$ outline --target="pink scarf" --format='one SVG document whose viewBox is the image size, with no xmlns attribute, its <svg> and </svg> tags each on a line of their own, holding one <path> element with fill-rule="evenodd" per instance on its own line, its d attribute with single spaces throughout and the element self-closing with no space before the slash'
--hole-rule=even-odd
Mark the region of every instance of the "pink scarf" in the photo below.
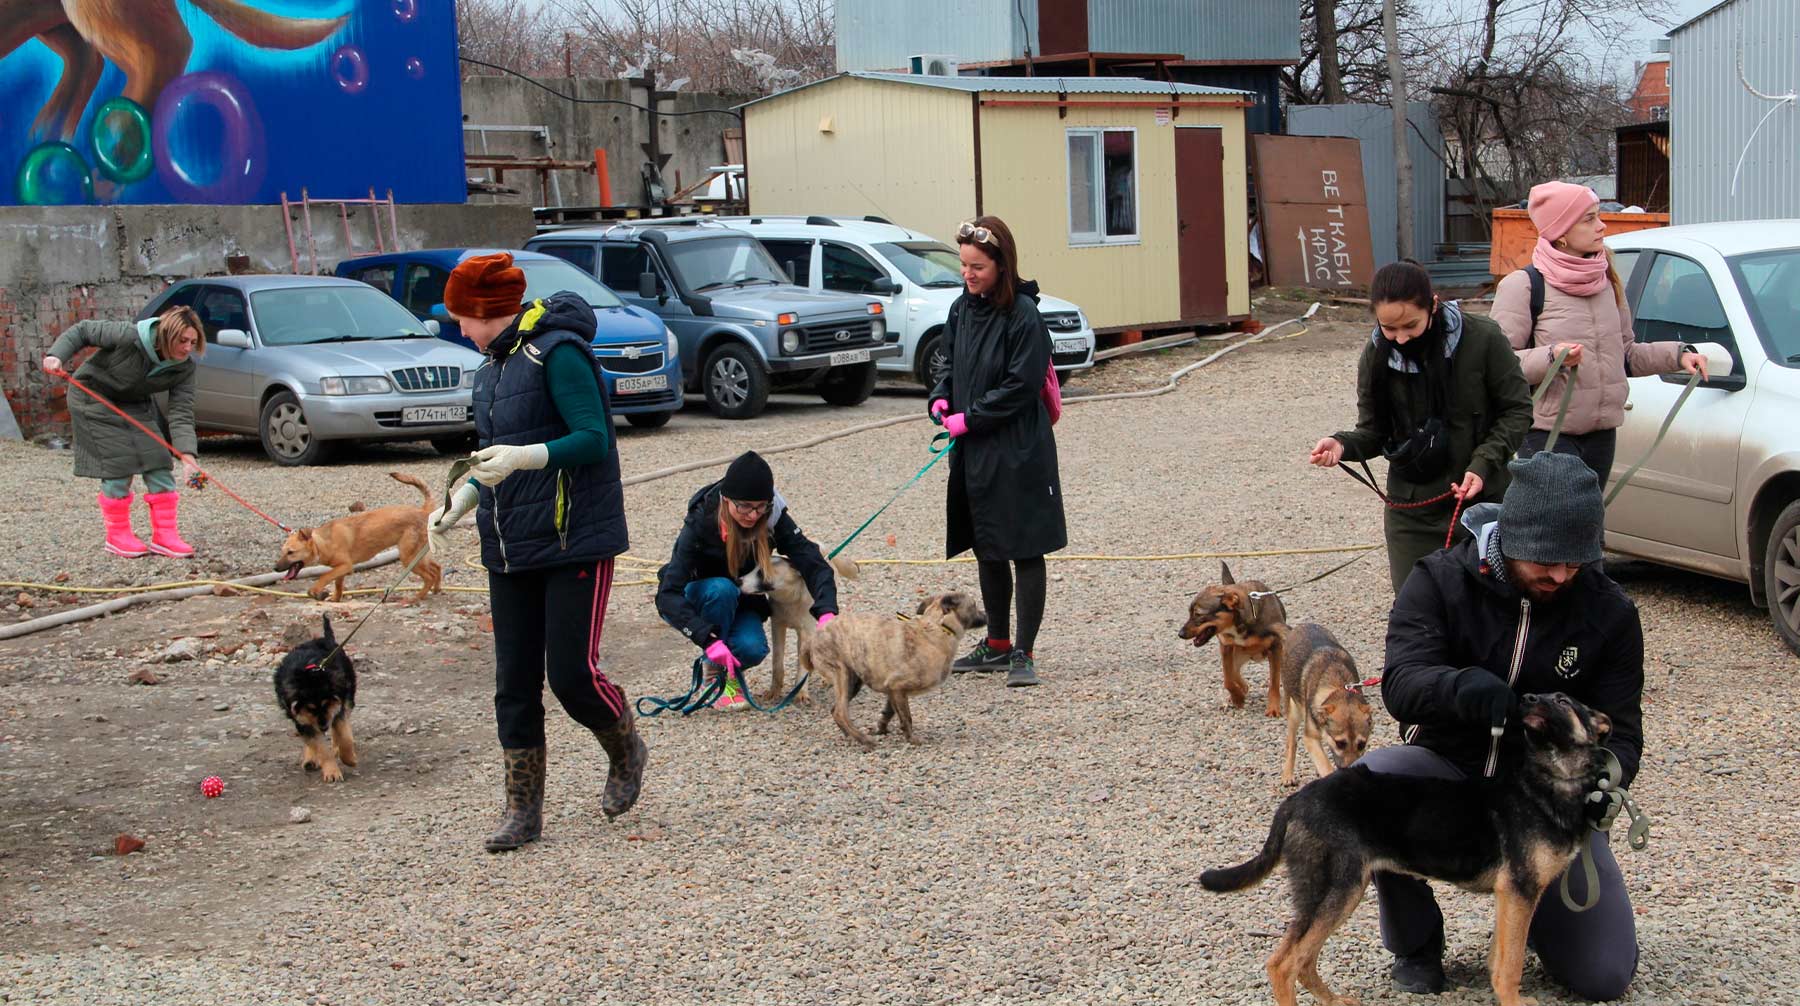
<svg viewBox="0 0 1800 1006">
<path fill-rule="evenodd" d="M 1604 252 L 1591 256 L 1579 256 L 1557 249 L 1548 241 L 1540 237 L 1534 249 L 1532 263 L 1544 276 L 1548 284 L 1571 296 L 1586 297 L 1598 294 L 1609 286 L 1608 260 Z"/>
</svg>

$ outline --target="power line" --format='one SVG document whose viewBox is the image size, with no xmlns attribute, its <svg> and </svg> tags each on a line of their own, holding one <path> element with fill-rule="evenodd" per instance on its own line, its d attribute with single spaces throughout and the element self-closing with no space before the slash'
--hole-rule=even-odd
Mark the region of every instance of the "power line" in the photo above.
<svg viewBox="0 0 1800 1006">
<path fill-rule="evenodd" d="M 621 105 L 645 112 L 652 112 L 658 116 L 677 117 L 713 114 L 730 116 L 742 123 L 743 115 L 735 109 L 714 109 L 706 108 L 689 111 L 663 111 L 625 100 L 604 98 L 586 98 L 564 93 L 514 69 L 458 54 L 458 59 L 464 62 L 488 68 L 520 79 L 563 100 L 579 104 L 604 104 Z"/>
</svg>

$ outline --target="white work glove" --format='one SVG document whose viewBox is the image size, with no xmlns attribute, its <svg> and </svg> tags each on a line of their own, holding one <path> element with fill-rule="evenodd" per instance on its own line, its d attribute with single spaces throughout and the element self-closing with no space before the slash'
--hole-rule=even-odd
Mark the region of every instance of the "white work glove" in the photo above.
<svg viewBox="0 0 1800 1006">
<path fill-rule="evenodd" d="M 468 512 L 479 503 L 479 489 L 465 481 L 452 493 L 449 508 L 439 507 L 428 517 L 428 534 L 430 549 L 436 555 L 444 555 L 449 550 L 447 532 Z"/>
<path fill-rule="evenodd" d="M 548 463 L 549 457 L 547 444 L 539 443 L 527 445 L 496 445 L 480 449 L 473 456 L 476 462 L 468 475 L 485 486 L 493 487 L 519 469 L 543 469 Z"/>
</svg>

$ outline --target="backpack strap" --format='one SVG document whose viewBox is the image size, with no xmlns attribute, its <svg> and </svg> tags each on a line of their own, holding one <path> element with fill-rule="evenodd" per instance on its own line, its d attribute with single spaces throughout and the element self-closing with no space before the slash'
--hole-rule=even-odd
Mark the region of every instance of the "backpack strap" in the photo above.
<svg viewBox="0 0 1800 1006">
<path fill-rule="evenodd" d="M 1535 331 L 1537 323 L 1545 305 L 1546 293 L 1545 277 L 1534 265 L 1528 265 L 1523 268 L 1530 283 L 1530 315 L 1532 323 L 1532 334 L 1527 346 L 1535 345 Z"/>
</svg>

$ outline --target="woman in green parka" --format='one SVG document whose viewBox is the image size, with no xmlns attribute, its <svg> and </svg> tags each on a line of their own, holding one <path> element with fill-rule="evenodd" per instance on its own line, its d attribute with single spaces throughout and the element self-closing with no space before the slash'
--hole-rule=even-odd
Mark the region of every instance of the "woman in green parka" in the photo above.
<svg viewBox="0 0 1800 1006">
<path fill-rule="evenodd" d="M 64 363 L 86 347 L 97 348 L 73 377 L 176 446 L 187 473 L 198 472 L 194 411 L 196 357 L 205 351 L 200 320 L 189 307 L 176 307 L 157 317 L 134 323 L 85 320 L 64 331 L 41 362 L 44 372 L 64 376 Z M 74 475 L 102 480 L 97 500 L 106 528 L 105 548 L 116 555 L 134 559 L 151 552 L 174 557 L 190 556 L 194 550 L 178 535 L 178 494 L 168 450 L 87 394 L 72 388 L 67 397 L 74 433 Z M 132 533 L 132 477 L 142 476 L 153 534 L 148 545 Z"/>
<path fill-rule="evenodd" d="M 1444 546 L 1454 508 L 1502 498 L 1510 478 L 1507 464 L 1532 423 L 1532 401 L 1517 359 L 1500 327 L 1488 318 L 1465 315 L 1457 302 L 1440 302 L 1424 267 L 1408 259 L 1382 267 L 1373 278 L 1369 297 L 1377 325 L 1360 357 L 1358 373 L 1358 418 L 1355 428 L 1320 439 L 1311 452 L 1310 463 L 1323 467 L 1381 457 L 1389 462 L 1384 527 L 1393 589 L 1397 592 L 1418 560 Z"/>
</svg>

